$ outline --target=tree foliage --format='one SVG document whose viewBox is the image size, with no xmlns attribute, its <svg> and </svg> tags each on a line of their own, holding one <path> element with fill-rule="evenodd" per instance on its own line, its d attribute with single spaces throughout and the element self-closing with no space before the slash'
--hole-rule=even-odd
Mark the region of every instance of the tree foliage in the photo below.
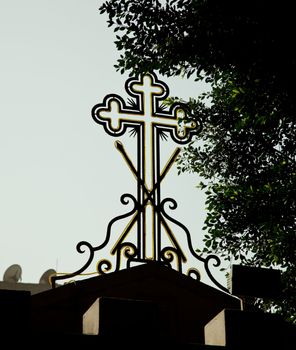
<svg viewBox="0 0 296 350">
<path fill-rule="evenodd" d="M 116 45 L 121 54 L 115 67 L 122 72 L 143 73 L 155 70 L 166 76 L 181 75 L 188 77 L 192 75 L 198 80 L 204 80 L 211 85 L 211 91 L 186 101 L 192 112 L 191 117 L 202 121 L 203 129 L 197 140 L 193 142 L 184 150 L 178 164 L 180 170 L 197 173 L 205 179 L 199 185 L 206 193 L 207 215 L 204 228 L 206 232 L 204 253 L 215 252 L 227 259 L 237 260 L 246 265 L 275 267 L 283 269 L 283 294 L 280 300 L 264 302 L 263 307 L 273 306 L 290 321 L 296 322 L 296 139 L 296 102 L 295 93 L 296 57 L 293 47 L 293 4 L 285 0 L 280 3 L 260 0 L 255 1 L 175 0 L 160 1 L 154 0 L 109 0 L 101 6 L 100 11 L 109 15 L 108 23 L 117 33 Z"/>
</svg>

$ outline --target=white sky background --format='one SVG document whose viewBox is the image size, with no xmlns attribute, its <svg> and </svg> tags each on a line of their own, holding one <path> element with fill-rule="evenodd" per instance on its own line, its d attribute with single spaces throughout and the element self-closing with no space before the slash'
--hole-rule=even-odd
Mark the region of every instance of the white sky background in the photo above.
<svg viewBox="0 0 296 350">
<path fill-rule="evenodd" d="M 116 72 L 113 66 L 118 56 L 114 42 L 113 29 L 107 28 L 106 15 L 100 15 L 98 9 L 103 1 L 93 0 L 0 0 L 0 160 L 1 164 L 0 179 L 0 279 L 8 266 L 16 263 L 22 266 L 22 281 L 36 283 L 45 270 L 53 268 L 60 272 L 73 272 L 83 265 L 87 257 L 76 252 L 76 243 L 85 240 L 96 246 L 104 241 L 107 225 L 111 219 L 126 212 L 127 208 L 119 202 L 121 194 L 135 190 L 136 182 L 114 145 L 115 139 L 106 134 L 101 126 L 97 125 L 91 117 L 91 108 L 102 100 L 106 94 L 116 93 L 125 97 L 124 84 L 127 76 Z M 201 247 L 203 221 L 205 217 L 203 194 L 194 187 L 200 181 L 196 175 L 178 175 L 175 167 L 165 179 L 168 195 L 178 201 L 178 208 L 170 214 L 187 226 L 191 232 L 194 248 Z M 191 80 L 162 78 L 169 86 L 171 95 L 186 98 L 196 96 L 207 88 Z M 216 272 L 215 276 L 223 285 L 226 281 L 223 274 Z M 202 280 L 207 281 L 204 275 Z"/>
</svg>

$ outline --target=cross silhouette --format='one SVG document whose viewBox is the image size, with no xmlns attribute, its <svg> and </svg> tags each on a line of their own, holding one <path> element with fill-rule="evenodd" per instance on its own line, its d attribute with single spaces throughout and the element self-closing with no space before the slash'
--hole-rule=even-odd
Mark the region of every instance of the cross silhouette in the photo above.
<svg viewBox="0 0 296 350">
<path fill-rule="evenodd" d="M 143 76 L 128 79 L 125 86 L 126 91 L 133 98 L 128 105 L 119 95 L 111 94 L 106 96 L 102 103 L 95 105 L 92 110 L 93 119 L 102 126 L 109 135 L 117 137 L 123 135 L 129 128 L 138 136 L 137 143 L 137 164 L 134 165 L 121 142 L 117 141 L 115 145 L 128 164 L 138 183 L 138 209 L 117 241 L 111 252 L 115 254 L 136 222 L 138 226 L 138 259 L 144 261 L 148 259 L 159 260 L 161 249 L 161 226 L 164 226 L 174 246 L 181 252 L 178 242 L 171 233 L 164 219 L 160 217 L 159 207 L 161 202 L 160 184 L 172 165 L 179 153 L 180 148 L 176 148 L 164 168 L 160 170 L 160 137 L 167 138 L 167 132 L 177 144 L 187 144 L 199 130 L 199 126 L 195 122 L 185 123 L 180 122 L 186 115 L 187 111 L 186 106 L 179 103 L 172 104 L 168 110 L 162 109 L 162 101 L 167 98 L 169 90 L 166 84 L 158 80 L 154 73 L 150 73 Z M 152 220 L 151 231 L 149 235 L 152 239 L 152 257 L 147 257 L 146 251 L 148 231 L 147 214 L 149 210 Z M 180 253 L 185 260 L 185 256 Z"/>
<path fill-rule="evenodd" d="M 88 275 L 84 271 L 89 267 L 93 260 L 96 252 L 106 247 L 109 242 L 113 225 L 120 220 L 130 219 L 111 251 L 111 255 L 116 255 L 116 265 L 114 271 L 118 271 L 121 266 L 121 259 L 122 255 L 127 258 L 126 267 L 130 267 L 131 262 L 143 262 L 147 263 L 152 260 L 170 266 L 173 261 L 177 263 L 177 270 L 182 273 L 182 266 L 187 260 L 169 225 L 170 222 L 182 231 L 187 241 L 187 247 L 194 258 L 203 263 L 205 271 L 212 282 L 222 290 L 227 291 L 214 277 L 210 270 L 210 265 L 219 266 L 221 262 L 217 256 L 212 254 L 206 257 L 199 256 L 193 247 L 189 230 L 181 223 L 166 212 L 165 205 L 169 204 L 169 209 L 174 209 L 178 206 L 173 198 L 161 198 L 161 183 L 175 161 L 180 151 L 180 147 L 176 147 L 163 167 L 160 161 L 160 139 L 168 140 L 168 134 L 174 142 L 181 145 L 190 142 L 193 136 L 199 132 L 202 124 L 194 122 L 184 122 L 183 116 L 188 121 L 188 111 L 186 105 L 174 103 L 168 108 L 163 108 L 163 102 L 168 96 L 169 90 L 166 84 L 158 79 L 153 72 L 137 78 L 131 78 L 126 81 L 125 89 L 132 98 L 127 104 L 119 95 L 111 94 L 106 96 L 102 103 L 95 105 L 92 110 L 92 117 L 98 124 L 102 125 L 108 134 L 115 137 L 121 136 L 128 130 L 132 135 L 136 136 L 137 150 L 136 164 L 133 163 L 121 141 L 116 141 L 115 146 L 124 158 L 137 182 L 137 196 L 125 192 L 121 197 L 121 203 L 128 204 L 131 200 L 134 206 L 130 211 L 114 218 L 109 222 L 105 239 L 99 246 L 92 246 L 88 241 L 82 241 L 78 243 L 76 248 L 79 253 L 89 252 L 89 256 L 84 266 L 71 273 L 61 273 L 50 278 L 54 289 L 56 280 L 68 279 L 80 275 Z M 105 274 L 112 269 L 112 263 L 107 259 L 102 259 L 97 262 L 96 273 Z M 137 225 L 136 244 L 126 241 L 127 236 L 135 225 Z M 195 268 L 189 268 L 186 274 L 200 280 L 200 272 Z M 164 231 L 170 242 L 166 247 L 162 240 Z M 148 237 L 151 237 L 151 248 L 147 255 L 147 247 Z M 148 222 L 151 217 L 151 224 L 149 228 Z M 146 215 L 150 211 L 151 216 Z"/>
</svg>

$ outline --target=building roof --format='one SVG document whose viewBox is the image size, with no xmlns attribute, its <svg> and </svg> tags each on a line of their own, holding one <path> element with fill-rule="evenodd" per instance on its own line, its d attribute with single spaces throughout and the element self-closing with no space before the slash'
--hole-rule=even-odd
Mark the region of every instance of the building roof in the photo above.
<svg viewBox="0 0 296 350">
<path fill-rule="evenodd" d="M 159 263 L 149 263 L 127 269 L 66 284 L 58 287 L 32 296 L 32 314 L 33 320 L 40 331 L 67 333 L 82 333 L 82 316 L 97 299 L 107 297 L 132 299 L 136 300 L 151 301 L 160 306 L 160 316 L 164 334 L 169 337 L 174 336 L 180 340 L 199 342 L 204 343 L 204 326 L 218 313 L 225 308 L 240 309 L 240 300 L 235 297 L 178 272 Z M 124 323 L 124 315 L 121 319 Z"/>
</svg>

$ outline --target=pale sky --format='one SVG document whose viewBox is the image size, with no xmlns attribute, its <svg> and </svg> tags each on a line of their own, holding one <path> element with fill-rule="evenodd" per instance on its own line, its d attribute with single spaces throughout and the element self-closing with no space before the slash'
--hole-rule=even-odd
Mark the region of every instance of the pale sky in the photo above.
<svg viewBox="0 0 296 350">
<path fill-rule="evenodd" d="M 0 159 L 1 163 L 0 182 L 0 280 L 10 264 L 22 265 L 22 282 L 37 283 L 43 272 L 50 268 L 63 272 L 74 272 L 83 265 L 87 257 L 76 252 L 76 243 L 85 240 L 96 246 L 104 240 L 109 220 L 128 211 L 120 202 L 120 195 L 136 189 L 135 180 L 114 145 L 115 139 L 106 134 L 102 127 L 96 124 L 91 117 L 91 108 L 110 93 L 116 93 L 125 97 L 124 84 L 127 76 L 116 72 L 114 65 L 118 56 L 114 42 L 114 31 L 107 27 L 106 16 L 100 15 L 98 9 L 102 2 L 97 0 L 0 0 L 0 92 L 1 96 L 0 111 Z M 185 225 L 191 232 L 194 248 L 201 248 L 203 233 L 202 228 L 205 215 L 203 194 L 195 188 L 200 179 L 195 175 L 178 175 L 175 167 L 164 180 L 165 192 L 178 201 L 178 207 L 171 215 Z M 158 76 L 169 85 L 171 95 L 186 99 L 190 96 L 195 97 L 206 89 L 205 85 L 190 80 L 174 78 L 169 79 Z M 224 276 L 217 271 L 214 275 L 222 284 L 226 283 Z M 96 261 L 109 256 L 98 256 Z M 203 274 L 202 281 L 208 281 Z"/>
</svg>

